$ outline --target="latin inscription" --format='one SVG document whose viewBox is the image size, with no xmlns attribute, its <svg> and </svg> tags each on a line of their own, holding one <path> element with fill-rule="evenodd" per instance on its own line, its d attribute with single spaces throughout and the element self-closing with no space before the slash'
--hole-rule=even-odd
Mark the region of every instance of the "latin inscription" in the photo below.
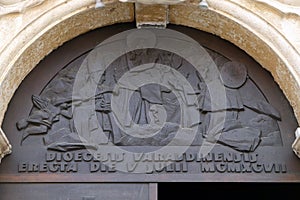
<svg viewBox="0 0 300 200">
<path fill-rule="evenodd" d="M 201 49 L 195 46 L 191 55 L 180 55 L 181 49 L 189 49 L 190 44 L 183 44 L 176 53 L 171 49 L 158 49 L 154 47 L 143 49 L 136 49 L 124 52 L 102 66 L 103 60 L 107 59 L 101 45 L 90 52 L 75 59 L 62 69 L 38 92 L 31 94 L 32 108 L 26 114 L 22 113 L 13 130 L 16 132 L 17 150 L 19 158 L 17 163 L 10 164 L 8 170 L 30 179 L 32 175 L 60 177 L 64 180 L 74 176 L 76 180 L 88 175 L 86 180 L 121 181 L 146 179 L 159 181 L 176 177 L 193 181 L 197 176 L 201 180 L 215 180 L 219 177 L 223 180 L 247 180 L 282 178 L 295 173 L 295 164 L 286 160 L 290 146 L 285 134 L 291 132 L 284 116 L 288 116 L 273 98 L 280 100 L 281 96 L 277 97 L 270 96 L 265 87 L 259 84 L 267 75 L 262 74 L 248 61 L 228 58 L 208 48 Z"/>
<path fill-rule="evenodd" d="M 45 172 L 54 173 L 60 172 L 67 173 L 75 173 L 80 171 L 84 171 L 86 167 L 82 170 L 81 170 L 79 166 L 86 165 L 89 173 L 114 173 L 118 172 L 116 166 L 123 163 L 125 159 L 130 159 L 133 161 L 127 163 L 125 168 L 128 173 L 134 172 L 140 163 L 146 163 L 146 173 L 150 174 L 155 173 L 227 173 L 287 173 L 287 168 L 284 163 L 266 162 L 259 162 L 258 159 L 259 155 L 256 153 L 209 153 L 204 156 L 202 154 L 192 153 L 185 153 L 182 155 L 178 155 L 170 153 L 166 154 L 156 154 L 158 153 L 149 154 L 141 153 L 129 154 L 123 153 L 93 154 L 86 152 L 67 152 L 65 153 L 49 152 L 45 154 L 45 162 L 23 162 L 18 164 L 18 173 L 41 173 Z"/>
</svg>

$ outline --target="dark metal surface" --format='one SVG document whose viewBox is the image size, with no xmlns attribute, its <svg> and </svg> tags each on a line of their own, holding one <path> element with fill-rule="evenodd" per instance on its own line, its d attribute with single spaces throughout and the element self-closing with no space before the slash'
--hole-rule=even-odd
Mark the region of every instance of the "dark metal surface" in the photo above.
<svg viewBox="0 0 300 200">
<path fill-rule="evenodd" d="M 181 181 L 196 182 L 200 181 L 219 182 L 233 182 L 237 181 L 248 182 L 300 182 L 300 162 L 291 150 L 291 145 L 294 139 L 294 131 L 298 126 L 291 107 L 282 92 L 269 73 L 244 52 L 231 44 L 215 36 L 189 28 L 178 26 L 169 26 L 169 28 L 185 33 L 199 42 L 209 53 L 221 72 L 220 78 L 226 89 L 226 104 L 222 109 L 212 110 L 209 103 L 204 103 L 198 108 L 201 115 L 196 139 L 186 153 L 174 163 L 162 169 L 153 165 L 149 166 L 147 173 L 139 174 L 126 173 L 115 170 L 113 166 L 108 167 L 93 159 L 87 150 L 97 148 L 91 143 L 82 143 L 74 135 L 74 129 L 71 124 L 73 116 L 68 104 L 72 89 L 73 79 L 79 67 L 88 54 L 98 43 L 112 35 L 127 29 L 135 28 L 132 24 L 124 24 L 99 29 L 81 36 L 67 43 L 44 59 L 26 78 L 16 92 L 10 104 L 2 127 L 13 146 L 13 154 L 4 158 L 0 168 L 0 182 L 6 183 L 27 182 L 39 183 L 46 182 L 81 182 L 166 182 Z M 107 131 L 107 141 L 130 152 L 148 152 L 167 144 L 173 133 L 178 127 L 178 119 L 181 113 L 177 109 L 179 103 L 175 100 L 175 95 L 157 84 L 144 86 L 137 90 L 130 106 L 131 114 L 137 124 L 150 124 L 149 117 L 145 110 L 151 110 L 152 106 L 163 105 L 166 109 L 168 126 L 153 138 L 145 139 L 138 139 L 128 136 L 121 131 L 116 131 L 115 125 L 112 121 L 111 110 L 109 102 L 112 91 L 98 91 L 99 95 L 95 96 L 98 123 L 86 127 L 90 130 L 98 124 Z M 193 67 L 183 58 L 165 51 L 152 49 L 129 52 L 118 59 L 108 69 L 105 77 L 100 85 L 110 84 L 117 75 L 121 76 L 126 72 L 113 73 L 115 66 L 119 67 L 127 65 L 129 69 L 136 66 L 132 60 L 132 54 L 140 56 L 139 64 L 148 62 L 152 59 L 161 64 L 170 65 L 175 68 L 190 81 L 192 87 L 196 88 L 203 83 L 203 79 L 197 76 Z M 226 111 L 226 122 L 221 131 L 211 135 L 206 132 L 206 126 L 209 122 L 211 113 L 220 112 Z M 204 159 L 198 155 L 199 149 L 204 139 L 214 142 L 219 132 L 223 132 L 212 151 Z M 158 54 L 172 57 L 174 62 L 168 63 L 163 59 L 158 58 Z M 206 92 L 201 91 L 200 94 L 207 98 Z M 0 186 L 10 190 L 10 186 L 4 185 Z M 141 153 L 140 162 L 145 159 Z M 116 152 L 111 152 L 114 156 L 118 156 Z M 175 104 L 175 108 L 169 106 Z"/>
<path fill-rule="evenodd" d="M 4 184 L 0 185 L 1 200 L 27 200 L 32 199 L 55 200 L 103 200 L 101 199 L 110 200 L 122 199 L 127 200 L 154 200 L 149 198 L 151 189 L 149 184 L 87 184 L 62 184 L 64 183 L 57 184 L 53 184 L 42 184 Z"/>
</svg>

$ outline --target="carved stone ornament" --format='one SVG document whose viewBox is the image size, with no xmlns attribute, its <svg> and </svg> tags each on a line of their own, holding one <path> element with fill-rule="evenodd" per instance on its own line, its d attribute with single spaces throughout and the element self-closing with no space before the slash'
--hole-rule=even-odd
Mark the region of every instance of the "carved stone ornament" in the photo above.
<svg viewBox="0 0 300 200">
<path fill-rule="evenodd" d="M 291 6 L 300 6 L 300 1 L 296 0 L 276 0 L 279 2 L 283 4 L 285 4 Z M 271 0 L 270 2 L 272 2 Z"/>
<path fill-rule="evenodd" d="M 184 2 L 187 0 L 118 0 L 121 2 L 133 2 L 147 4 L 175 4 Z"/>
<path fill-rule="evenodd" d="M 33 7 L 34 7 L 44 2 L 46 0 L 0 0 L 0 16 L 5 15 L 11 13 L 18 13 L 22 12 L 27 9 Z"/>
<path fill-rule="evenodd" d="M 295 133 L 296 138 L 292 145 L 292 148 L 295 154 L 300 158 L 300 128 L 297 128 L 296 132 Z"/>
<path fill-rule="evenodd" d="M 0 161 L 1 163 L 1 159 L 6 155 L 11 153 L 11 146 L 8 141 L 5 135 L 2 130 L 1 128 L 0 131 Z"/>
<path fill-rule="evenodd" d="M 92 56 L 87 57 L 88 61 L 83 63 L 84 67 L 89 70 L 82 72 L 89 80 L 93 80 L 97 77 L 102 77 L 97 86 L 98 90 L 93 94 L 90 87 L 80 86 L 78 94 L 72 92 L 80 65 L 67 67 L 60 71 L 44 89 L 42 93 L 38 95 L 33 94 L 31 98 L 34 107 L 28 117 L 18 121 L 16 125 L 21 134 L 21 145 L 26 145 L 31 138 L 43 136 L 43 143 L 48 150 L 62 152 L 86 149 L 97 150 L 97 145 L 136 146 L 185 146 L 186 138 L 174 138 L 179 130 L 187 131 L 197 126 L 196 139 L 191 142 L 191 146 L 201 146 L 204 140 L 211 143 L 216 143 L 241 152 L 254 152 L 258 146 L 282 146 L 281 134 L 277 122 L 281 120 L 280 114 L 271 104 L 267 102 L 263 95 L 248 76 L 248 69 L 243 63 L 231 61 L 220 55 L 207 49 L 220 71 L 220 77 L 216 76 L 217 72 L 212 69 L 207 70 L 202 75 L 190 66 L 187 60 L 171 52 L 149 48 L 141 50 L 130 51 L 112 63 L 105 71 L 104 76 L 97 74 L 98 69 L 90 69 L 90 63 L 97 63 L 101 57 L 96 59 Z M 213 83 L 224 87 L 225 104 L 214 102 L 210 89 Z M 127 43 L 133 44 L 137 41 L 147 38 L 150 45 L 155 43 L 156 39 L 152 32 L 137 32 L 134 39 L 129 34 Z M 131 84 L 140 80 L 151 80 L 158 76 L 156 69 L 162 76 L 158 80 L 136 88 L 128 85 L 128 80 L 135 80 Z M 214 122 L 214 130 L 209 130 L 214 113 L 224 114 L 224 121 Z M 79 130 L 86 130 L 89 134 L 85 142 L 81 140 Z M 78 128 L 78 115 L 81 120 L 89 119 L 81 128 Z M 187 82 L 169 82 L 177 80 L 181 77 L 186 77 Z M 182 104 L 189 108 L 188 114 L 181 110 Z M 191 84 L 196 91 L 189 91 L 186 85 Z M 181 95 L 187 100 L 182 102 L 176 98 Z M 80 91 L 92 92 L 85 97 Z M 94 105 L 86 104 L 90 99 L 94 100 Z M 115 102 L 123 102 L 119 108 Z M 175 74 L 176 69 L 180 71 L 180 76 Z M 87 113 L 81 112 L 86 109 L 92 111 Z M 139 65 L 143 64 L 144 68 L 138 69 Z M 188 123 L 188 128 L 181 128 Z M 155 67 L 148 63 L 156 63 Z M 143 135 L 149 135 L 145 138 L 141 139 Z M 143 78 L 135 79 L 140 76 L 146 76 Z M 121 109 L 115 112 L 113 108 Z M 183 116 L 193 116 L 191 119 Z M 166 69 L 165 65 L 172 67 Z M 160 85 L 156 83 L 163 83 L 166 85 Z M 195 112 L 190 109 L 195 107 Z M 116 92 L 113 88 L 119 88 Z M 134 131 L 128 133 L 129 129 Z M 181 120 L 186 120 L 185 124 Z"/>
</svg>

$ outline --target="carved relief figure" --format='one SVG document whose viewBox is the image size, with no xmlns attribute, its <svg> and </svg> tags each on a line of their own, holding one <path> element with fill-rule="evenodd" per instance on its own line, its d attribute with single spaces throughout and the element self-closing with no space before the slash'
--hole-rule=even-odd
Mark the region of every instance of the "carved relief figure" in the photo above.
<svg viewBox="0 0 300 200">
<path fill-rule="evenodd" d="M 229 61 L 221 65 L 220 72 L 220 80 L 225 87 L 226 93 L 226 102 L 225 107 L 217 107 L 217 109 L 212 109 L 211 102 L 210 103 L 209 93 L 206 92 L 206 95 L 202 105 L 201 111 L 205 113 L 206 122 L 202 124 L 204 137 L 209 141 L 221 143 L 241 151 L 254 151 L 258 145 L 268 146 L 281 145 L 281 138 L 276 121 L 281 118 L 277 110 L 265 100 L 255 87 L 249 80 L 247 73 L 247 68 L 241 63 Z M 211 112 L 225 112 L 225 123 L 221 122 L 217 127 L 214 127 L 214 131 L 209 133 L 206 131 L 210 119 L 209 117 Z"/>
<path fill-rule="evenodd" d="M 45 88 L 39 96 L 33 95 L 32 100 L 34 106 L 28 118 L 18 122 L 16 127 L 23 132 L 22 143 L 32 135 L 43 135 L 44 143 L 48 149 L 59 151 L 67 151 L 87 148 L 96 149 L 98 145 L 112 144 L 123 146 L 163 146 L 168 144 L 172 139 L 180 126 L 182 115 L 177 97 L 170 88 L 179 90 L 187 105 L 193 105 L 193 102 L 189 102 L 189 95 L 196 95 L 198 100 L 200 118 L 195 125 L 199 127 L 195 142 L 191 145 L 202 145 L 203 140 L 227 146 L 239 151 L 252 152 L 259 146 L 274 146 L 282 145 L 281 135 L 277 122 L 281 118 L 278 112 L 267 100 L 248 75 L 246 66 L 241 63 L 231 61 L 224 57 L 210 50 L 207 50 L 220 70 L 220 76 L 213 79 L 225 87 L 226 94 L 225 105 L 213 107 L 207 84 L 194 67 L 185 60 L 177 55 L 165 51 L 152 49 L 143 49 L 130 52 L 115 60 L 107 69 L 97 85 L 96 95 L 89 97 L 95 100 L 95 105 L 89 105 L 91 109 L 95 109 L 96 116 L 88 116 L 78 113 L 83 117 L 89 119 L 89 123 L 83 126 L 84 130 L 89 133 L 92 142 L 88 142 L 79 136 L 74 125 L 74 114 L 71 106 L 84 105 L 87 99 L 82 99 L 79 94 L 72 94 L 72 89 L 76 75 L 80 66 L 76 61 L 60 71 Z M 157 127 L 164 127 L 151 137 L 142 139 L 128 135 L 121 130 L 114 118 L 111 106 L 111 101 L 115 86 L 121 86 L 119 81 L 126 72 L 128 77 L 141 73 L 147 74 L 148 67 L 138 71 L 135 67 L 147 63 L 154 63 L 146 66 L 153 69 L 156 63 L 168 66 L 177 71 L 184 77 L 194 89 L 197 94 L 189 94 L 184 91 L 182 85 L 172 85 L 168 88 L 157 83 L 143 85 L 133 91 L 132 95 L 128 97 L 129 107 L 123 110 L 129 110 L 131 118 L 128 120 L 153 130 Z M 225 123 L 221 122 L 209 130 L 209 125 L 211 121 L 211 115 L 217 113 L 225 113 Z M 93 72 L 86 70 L 86 80 L 94 81 Z M 166 78 L 173 72 L 162 68 L 160 74 L 165 74 Z M 99 136 L 98 131 L 100 127 L 106 135 L 105 139 Z M 206 74 L 213 73 L 207 70 Z M 86 86 L 82 86 L 83 91 Z M 181 144 L 179 140 L 177 145 Z"/>
</svg>

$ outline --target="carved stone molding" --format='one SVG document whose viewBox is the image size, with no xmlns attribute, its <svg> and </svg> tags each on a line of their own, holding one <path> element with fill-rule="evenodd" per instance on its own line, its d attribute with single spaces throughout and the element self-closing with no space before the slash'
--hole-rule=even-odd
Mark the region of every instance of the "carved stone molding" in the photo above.
<svg viewBox="0 0 300 200">
<path fill-rule="evenodd" d="M 292 145 L 292 148 L 295 154 L 300 158 L 300 126 L 295 132 L 295 136 L 296 138 Z"/>
<path fill-rule="evenodd" d="M 162 28 L 166 28 L 166 27 L 168 23 L 168 14 L 169 6 L 167 5 L 158 4 L 154 5 L 149 5 L 138 3 L 136 3 L 135 6 L 136 23 L 138 28 L 145 27 L 151 27 Z"/>
<path fill-rule="evenodd" d="M 1 159 L 6 155 L 11 153 L 12 152 L 11 150 L 12 148 L 4 133 L 0 127 L 0 161 L 1 163 Z"/>
<path fill-rule="evenodd" d="M 300 1 L 294 0 L 257 0 L 257 8 L 250 8 L 253 12 L 258 9 L 257 15 L 269 23 L 279 32 L 284 36 L 293 47 L 297 49 L 298 53 L 300 50 L 300 39 L 298 36 L 300 33 Z"/>
<path fill-rule="evenodd" d="M 34 7 L 44 2 L 46 0 L 0 0 L 0 16 L 5 15 L 11 13 L 18 13 L 22 12 L 27 9 Z"/>
<path fill-rule="evenodd" d="M 297 0 L 273 0 L 273 2 L 277 2 L 276 1 L 281 3 L 285 5 L 294 6 L 300 6 L 300 2 Z"/>
</svg>

